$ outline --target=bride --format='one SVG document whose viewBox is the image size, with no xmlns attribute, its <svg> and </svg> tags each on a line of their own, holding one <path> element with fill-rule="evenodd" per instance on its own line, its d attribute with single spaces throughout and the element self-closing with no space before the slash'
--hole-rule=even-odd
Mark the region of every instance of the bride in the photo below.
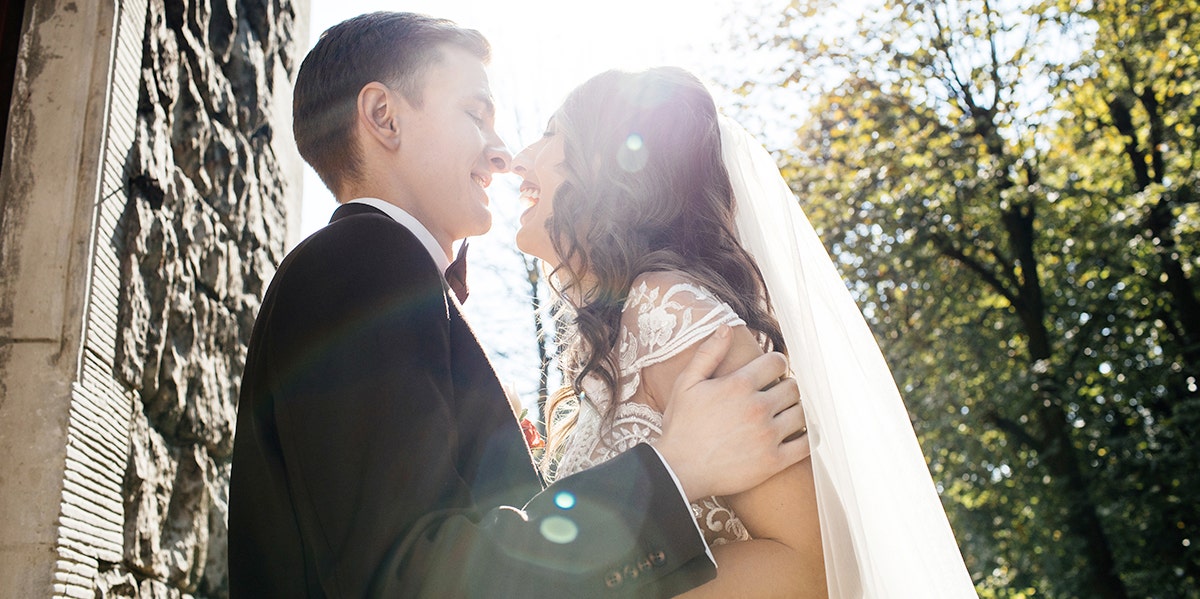
<svg viewBox="0 0 1200 599">
<path fill-rule="evenodd" d="M 719 371 L 732 371 L 765 351 L 787 352 L 805 404 L 813 457 L 738 496 L 691 498 L 697 524 L 718 563 L 718 576 L 686 597 L 971 597 L 975 594 L 896 388 L 869 329 L 768 153 L 740 127 L 718 116 L 711 96 L 694 75 L 666 66 L 638 73 L 606 71 L 575 89 L 551 119 L 543 137 L 516 156 L 512 170 L 523 178 L 521 197 L 531 206 L 522 214 L 517 246 L 547 263 L 553 286 L 572 314 L 561 364 L 569 383 L 551 400 L 546 472 L 561 477 L 605 461 L 636 444 L 658 437 L 672 384 L 700 341 L 724 327 L 732 327 L 733 347 Z"/>
</svg>

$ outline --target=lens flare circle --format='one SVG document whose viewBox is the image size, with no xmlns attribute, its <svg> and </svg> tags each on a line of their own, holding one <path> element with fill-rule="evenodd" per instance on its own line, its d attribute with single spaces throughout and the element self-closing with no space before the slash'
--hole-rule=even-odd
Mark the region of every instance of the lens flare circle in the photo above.
<svg viewBox="0 0 1200 599">
<path fill-rule="evenodd" d="M 578 537 L 579 529 L 575 522 L 565 517 L 559 516 L 551 516 L 544 519 L 539 526 L 539 530 L 543 537 L 549 541 L 558 544 L 567 544 L 573 542 Z"/>
<path fill-rule="evenodd" d="M 554 502 L 557 507 L 564 510 L 571 510 L 576 504 L 576 500 L 574 495 L 567 491 L 561 491 L 555 495 Z"/>
<path fill-rule="evenodd" d="M 617 148 L 617 161 L 619 166 L 627 172 L 634 173 L 639 171 L 644 168 L 648 160 L 648 152 L 643 139 L 641 135 L 635 132 L 631 132 L 627 137 L 624 143 Z"/>
</svg>

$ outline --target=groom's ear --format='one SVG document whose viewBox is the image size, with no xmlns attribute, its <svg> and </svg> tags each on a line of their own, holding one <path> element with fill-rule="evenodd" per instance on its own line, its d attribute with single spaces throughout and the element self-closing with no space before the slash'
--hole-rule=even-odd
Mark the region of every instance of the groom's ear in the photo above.
<svg viewBox="0 0 1200 599">
<path fill-rule="evenodd" d="M 360 90 L 357 103 L 357 119 L 359 126 L 369 137 L 389 150 L 394 150 L 399 147 L 401 135 L 399 121 L 399 115 L 403 102 L 399 95 L 380 82 L 370 82 Z"/>
</svg>

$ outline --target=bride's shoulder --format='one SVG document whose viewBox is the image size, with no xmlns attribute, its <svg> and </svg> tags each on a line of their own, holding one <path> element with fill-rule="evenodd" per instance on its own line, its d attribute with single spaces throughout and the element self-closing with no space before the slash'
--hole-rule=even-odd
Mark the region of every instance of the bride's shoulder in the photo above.
<svg viewBox="0 0 1200 599">
<path fill-rule="evenodd" d="M 720 299 L 712 293 L 695 277 L 685 272 L 675 270 L 647 272 L 639 275 L 634 279 L 625 302 L 622 319 L 627 326 L 632 319 L 644 320 L 646 316 L 690 313 L 695 312 L 706 312 L 725 305 Z"/>
<path fill-rule="evenodd" d="M 659 400 L 664 400 L 686 358 L 681 362 L 672 358 L 688 354 L 702 340 L 723 325 L 735 326 L 745 324 L 729 306 L 707 290 L 698 278 L 682 271 L 656 271 L 639 274 L 634 280 L 622 312 L 619 346 L 619 361 L 622 372 L 635 373 L 631 388 L 636 389 L 643 383 L 651 404 L 660 409 L 666 406 Z"/>
<path fill-rule="evenodd" d="M 683 271 L 676 270 L 644 272 L 634 278 L 626 305 L 646 302 L 653 303 L 663 303 L 682 294 L 696 298 L 706 298 L 712 295 L 697 278 Z"/>
</svg>

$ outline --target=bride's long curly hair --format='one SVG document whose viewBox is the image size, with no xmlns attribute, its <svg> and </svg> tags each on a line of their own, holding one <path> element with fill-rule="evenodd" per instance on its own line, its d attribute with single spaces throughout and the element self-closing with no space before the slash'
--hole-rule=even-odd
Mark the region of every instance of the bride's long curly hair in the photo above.
<svg viewBox="0 0 1200 599">
<path fill-rule="evenodd" d="M 620 398 L 622 390 L 615 350 L 624 302 L 636 276 L 653 271 L 682 271 L 727 303 L 759 337 L 764 349 L 786 350 L 778 322 L 773 314 L 760 269 L 737 240 L 734 221 L 735 205 L 728 174 L 723 162 L 716 107 L 710 93 L 696 77 L 680 68 L 662 67 L 639 72 L 608 71 L 592 78 L 571 93 L 555 116 L 556 134 L 564 138 L 564 181 L 554 196 L 554 209 L 546 227 L 561 264 L 551 272 L 550 283 L 569 306 L 569 321 L 561 364 L 570 383 L 551 399 L 546 418 L 550 441 L 547 457 L 553 460 L 575 421 L 574 401 L 589 401 L 582 393 L 585 376 L 597 375 L 613 398 Z M 610 423 L 617 401 L 613 401 L 605 418 Z"/>
</svg>

